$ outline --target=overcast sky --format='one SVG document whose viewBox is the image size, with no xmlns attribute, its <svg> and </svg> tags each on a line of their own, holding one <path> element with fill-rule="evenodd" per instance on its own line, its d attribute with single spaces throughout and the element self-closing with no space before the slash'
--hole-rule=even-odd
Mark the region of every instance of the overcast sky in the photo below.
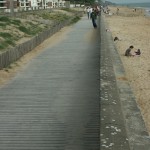
<svg viewBox="0 0 150 150">
<path fill-rule="evenodd" d="M 150 0 L 106 0 L 104 1 L 109 1 L 115 3 L 137 3 L 150 2 Z"/>
</svg>

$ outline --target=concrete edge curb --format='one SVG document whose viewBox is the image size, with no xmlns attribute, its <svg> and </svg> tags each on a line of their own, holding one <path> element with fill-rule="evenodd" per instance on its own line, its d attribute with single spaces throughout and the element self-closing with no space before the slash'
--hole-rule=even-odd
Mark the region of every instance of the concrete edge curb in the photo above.
<svg viewBox="0 0 150 150">
<path fill-rule="evenodd" d="M 111 32 L 106 32 L 106 31 L 107 27 L 108 28 L 103 15 L 101 17 L 101 23 L 103 23 L 105 27 L 105 29 L 103 29 L 106 33 L 107 41 L 108 47 L 109 45 L 110 53 L 112 54 L 112 58 L 114 73 L 115 73 L 118 90 L 118 94 L 119 93 L 122 110 L 125 122 L 126 129 L 129 141 L 130 147 L 131 150 L 150 150 L 150 136 L 149 136 L 139 108 L 138 108 L 135 97 L 128 82 L 125 80 L 121 80 L 122 77 L 125 77 L 125 73 L 124 68 L 122 64 L 121 60 L 114 43 L 113 44 L 113 40 Z"/>
<path fill-rule="evenodd" d="M 102 150 L 112 149 L 115 150 L 130 150 L 129 142 L 126 129 L 121 105 L 120 98 L 117 86 L 115 73 L 114 73 L 112 56 L 111 54 L 107 36 L 103 19 L 101 19 L 100 22 L 100 109 L 100 114 L 101 118 L 100 127 L 100 143 L 101 141 L 100 148 Z"/>
</svg>

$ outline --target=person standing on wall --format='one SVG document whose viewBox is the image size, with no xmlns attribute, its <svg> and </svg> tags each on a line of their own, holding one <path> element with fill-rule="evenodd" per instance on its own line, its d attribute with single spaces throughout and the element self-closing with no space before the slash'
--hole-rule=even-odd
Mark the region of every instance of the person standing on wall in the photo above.
<svg viewBox="0 0 150 150">
<path fill-rule="evenodd" d="M 97 28 L 96 20 L 97 18 L 97 14 L 94 8 L 93 7 L 91 15 L 92 23 L 94 28 Z"/>
</svg>

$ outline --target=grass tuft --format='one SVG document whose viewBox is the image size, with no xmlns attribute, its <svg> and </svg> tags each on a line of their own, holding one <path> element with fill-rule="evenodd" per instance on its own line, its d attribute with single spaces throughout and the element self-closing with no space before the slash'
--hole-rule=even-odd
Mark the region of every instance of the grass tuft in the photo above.
<svg viewBox="0 0 150 150">
<path fill-rule="evenodd" d="M 9 38 L 13 36 L 9 33 L 4 32 L 0 32 L 0 36 L 4 38 Z"/>
<path fill-rule="evenodd" d="M 0 21 L 3 22 L 10 22 L 10 19 L 8 17 L 2 16 L 1 18 L 0 16 Z"/>
<path fill-rule="evenodd" d="M 27 28 L 23 26 L 19 26 L 19 30 L 27 34 L 29 34 L 28 29 Z"/>
<path fill-rule="evenodd" d="M 18 26 L 21 24 L 21 21 L 16 19 L 17 20 L 12 20 L 11 23 Z"/>
<path fill-rule="evenodd" d="M 78 16 L 77 16 L 71 20 L 71 24 L 78 22 L 81 18 Z"/>
</svg>

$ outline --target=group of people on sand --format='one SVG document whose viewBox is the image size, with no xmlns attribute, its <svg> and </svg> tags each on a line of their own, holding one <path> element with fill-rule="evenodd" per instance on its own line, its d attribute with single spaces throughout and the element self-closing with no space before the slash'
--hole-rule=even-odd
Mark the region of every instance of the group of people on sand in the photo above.
<svg viewBox="0 0 150 150">
<path fill-rule="evenodd" d="M 86 10 L 88 19 L 91 19 L 92 21 L 93 27 L 96 28 L 97 28 L 97 23 L 96 22 L 97 16 L 98 16 L 100 12 L 100 8 L 97 6 L 95 7 L 86 7 Z"/>
<path fill-rule="evenodd" d="M 130 48 L 127 48 L 124 55 L 128 57 L 133 56 L 140 56 L 141 55 L 141 51 L 142 50 L 138 49 L 133 52 L 131 51 L 135 48 L 134 47 L 132 44 L 131 46 L 128 47 Z M 120 41 L 120 40 L 117 36 L 116 38 L 115 36 L 114 41 L 118 41 L 116 40 Z"/>
<path fill-rule="evenodd" d="M 129 56 L 127 57 L 132 56 L 140 56 L 141 54 L 141 53 L 140 49 L 135 50 L 137 51 L 132 52 L 132 49 L 134 49 L 134 46 L 131 45 L 125 52 L 125 56 Z"/>
<path fill-rule="evenodd" d="M 130 47 L 126 49 L 125 54 L 125 56 L 129 57 L 130 56 L 140 56 L 141 55 L 141 51 L 142 50 L 138 49 L 133 52 L 131 51 L 135 48 L 134 47 L 132 44 Z M 114 37 L 114 43 L 116 41 L 120 41 L 120 39 L 118 37 Z"/>
</svg>

